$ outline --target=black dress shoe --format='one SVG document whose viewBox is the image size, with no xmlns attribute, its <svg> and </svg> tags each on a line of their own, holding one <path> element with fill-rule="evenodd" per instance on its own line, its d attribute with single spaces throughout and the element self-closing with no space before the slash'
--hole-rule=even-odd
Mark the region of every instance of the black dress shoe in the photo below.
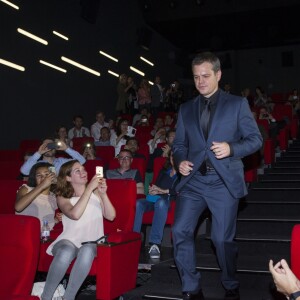
<svg viewBox="0 0 300 300">
<path fill-rule="evenodd" d="M 235 289 L 226 290 L 224 300 L 240 300 L 239 289 L 237 288 Z"/>
<path fill-rule="evenodd" d="M 201 289 L 198 293 L 194 294 L 195 293 L 185 292 L 183 294 L 183 300 L 205 300 L 204 296 L 202 292 L 202 291 Z"/>
</svg>

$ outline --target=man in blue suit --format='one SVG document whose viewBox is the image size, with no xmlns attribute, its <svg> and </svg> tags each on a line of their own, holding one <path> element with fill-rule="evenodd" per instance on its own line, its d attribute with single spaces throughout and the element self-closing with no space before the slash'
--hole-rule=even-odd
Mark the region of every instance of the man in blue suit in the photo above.
<svg viewBox="0 0 300 300">
<path fill-rule="evenodd" d="M 212 216 L 212 226 L 211 237 L 215 247 L 219 265 L 222 271 L 221 280 L 226 292 L 224 299 L 239 300 L 239 283 L 235 276 L 236 269 L 237 245 L 233 240 L 235 236 L 237 214 L 239 199 L 247 194 L 247 190 L 245 185 L 242 158 L 258 150 L 262 145 L 262 138 L 251 112 L 246 99 L 226 93 L 219 88 L 219 81 L 221 77 L 221 68 L 219 59 L 213 53 L 205 52 L 196 56 L 192 62 L 193 77 L 196 88 L 201 94 L 194 99 L 181 105 L 178 115 L 176 135 L 173 147 L 173 156 L 180 172 L 183 176 L 177 187 L 179 194 L 176 206 L 175 222 L 173 226 L 174 250 L 175 261 L 181 278 L 183 295 L 184 300 L 202 300 L 201 275 L 196 269 L 196 262 L 194 233 L 199 217 L 208 206 Z"/>
</svg>

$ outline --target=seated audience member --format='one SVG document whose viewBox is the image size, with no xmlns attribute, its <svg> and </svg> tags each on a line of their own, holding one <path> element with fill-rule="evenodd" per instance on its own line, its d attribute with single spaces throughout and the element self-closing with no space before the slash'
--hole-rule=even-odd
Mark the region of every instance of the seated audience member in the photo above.
<svg viewBox="0 0 300 300">
<path fill-rule="evenodd" d="M 267 103 L 268 100 L 266 95 L 263 90 L 260 86 L 257 86 L 255 90 L 254 102 L 254 106 L 257 107 L 262 107 L 262 106 L 266 107 Z"/>
<path fill-rule="evenodd" d="M 163 156 L 164 157 L 168 157 L 172 147 L 173 142 L 174 142 L 176 131 L 175 129 L 170 129 L 166 134 L 166 144 L 162 147 L 160 148 L 156 148 L 153 153 L 153 154 L 150 155 L 148 162 L 147 168 L 147 172 L 151 172 L 150 173 L 153 171 L 153 167 L 154 159 L 157 157 Z"/>
<path fill-rule="evenodd" d="M 33 154 L 32 152 L 28 151 L 26 153 L 25 151 L 23 162 L 25 163 Z M 17 180 L 21 180 L 26 181 L 28 180 L 28 175 L 29 174 L 25 175 L 20 172 L 19 177 L 18 175 Z"/>
<path fill-rule="evenodd" d="M 78 291 L 88 274 L 97 251 L 97 245 L 96 241 L 104 235 L 103 224 L 103 217 L 109 220 L 114 220 L 116 213 L 107 195 L 107 187 L 105 178 L 100 179 L 95 175 L 88 184 L 87 173 L 82 165 L 77 161 L 69 161 L 62 166 L 58 175 L 56 191 L 58 204 L 63 214 L 62 220 L 63 226 L 63 231 L 47 249 L 47 253 L 54 256 L 48 272 L 44 289 L 41 298 L 44 300 L 51 300 L 56 289 L 69 267 L 71 262 L 76 258 L 75 262 L 72 268 L 67 287 L 63 299 L 74 299 Z"/>
<path fill-rule="evenodd" d="M 132 179 L 136 181 L 137 187 L 137 194 L 144 194 L 144 184 L 141 176 L 139 170 L 135 169 L 131 169 L 131 165 L 133 160 L 132 154 L 130 150 L 129 150 L 124 149 L 119 152 L 118 158 L 120 166 L 118 169 L 111 170 L 107 170 L 106 173 L 106 177 L 109 179 Z"/>
<path fill-rule="evenodd" d="M 150 126 L 148 117 L 146 116 L 148 115 L 142 115 L 140 119 L 141 120 L 138 120 L 135 124 L 137 125 L 135 125 L 136 127 L 143 126 Z"/>
<path fill-rule="evenodd" d="M 164 128 L 164 122 L 163 118 L 157 118 L 153 127 L 153 131 L 152 129 L 151 134 L 153 137 L 159 129 Z"/>
<path fill-rule="evenodd" d="M 110 146 L 111 130 L 110 131 L 109 127 L 102 127 L 100 131 L 100 136 L 99 140 L 94 142 L 94 145 L 97 146 Z"/>
<path fill-rule="evenodd" d="M 264 154 L 264 147 L 266 139 L 270 138 L 268 133 L 263 125 L 258 123 L 258 127 L 263 139 L 263 143 L 261 148 L 260 151 L 262 158 Z M 256 121 L 257 119 L 257 113 L 254 111 L 252 111 L 253 116 Z"/>
<path fill-rule="evenodd" d="M 250 107 L 252 108 L 254 105 L 254 100 L 252 94 L 251 96 L 251 92 L 249 88 L 244 88 L 241 93 L 241 96 L 247 99 Z"/>
<path fill-rule="evenodd" d="M 254 104 L 255 107 L 266 107 L 269 112 L 270 112 L 273 110 L 274 104 L 271 98 L 266 95 L 261 87 L 256 87 L 255 91 Z"/>
<path fill-rule="evenodd" d="M 139 150 L 139 145 L 138 140 L 134 137 L 130 137 L 126 142 L 126 146 L 125 144 L 124 149 L 130 150 L 132 154 L 133 158 L 141 158 L 146 159 L 144 155 L 136 152 Z"/>
<path fill-rule="evenodd" d="M 113 132 L 111 133 L 110 144 L 115 147 L 115 155 L 116 157 L 119 153 L 122 145 L 125 145 L 127 140 L 129 137 L 127 136 L 128 132 L 128 120 L 124 119 L 121 119 L 118 123 L 116 130 L 116 132 Z"/>
<path fill-rule="evenodd" d="M 274 267 L 272 259 L 271 261 L 270 259 L 269 266 L 269 271 L 270 271 L 277 289 L 277 291 L 283 294 L 288 298 L 286 299 L 295 300 L 300 300 L 300 282 L 299 280 L 292 271 L 288 265 L 286 261 L 287 260 L 281 259 Z"/>
<path fill-rule="evenodd" d="M 292 94 L 289 95 L 288 100 L 290 102 L 294 105 L 298 100 L 299 102 L 300 97 L 299 99 L 299 94 L 297 89 L 294 89 L 292 93 Z"/>
<path fill-rule="evenodd" d="M 261 107 L 259 113 L 259 119 L 264 119 L 268 121 L 269 125 L 269 136 L 272 138 L 277 138 L 275 137 L 279 134 L 279 130 L 285 127 L 287 123 L 285 120 L 276 121 L 276 119 L 268 112 L 266 107 Z"/>
<path fill-rule="evenodd" d="M 73 120 L 74 127 L 69 130 L 68 135 L 68 137 L 71 141 L 73 138 L 80 137 L 90 137 L 90 132 L 88 128 L 84 127 L 83 126 L 83 117 L 79 115 L 78 115 L 74 117 Z"/>
<path fill-rule="evenodd" d="M 166 129 L 164 128 L 159 128 L 156 132 L 153 138 L 154 139 L 149 140 L 147 144 L 149 145 L 149 153 L 152 154 L 153 154 L 154 150 L 156 149 L 158 144 L 160 143 L 164 143 L 166 140 Z"/>
<path fill-rule="evenodd" d="M 67 146 L 72 147 L 72 143 L 70 139 L 68 139 L 68 137 L 67 128 L 64 126 L 62 125 L 57 128 L 55 136 L 55 140 L 60 140 L 64 141 Z"/>
<path fill-rule="evenodd" d="M 51 231 L 55 224 L 61 221 L 61 213 L 54 214 L 57 208 L 57 206 L 55 194 L 51 190 L 51 186 L 56 183 L 56 175 L 48 170 L 52 165 L 48 163 L 44 162 L 39 162 L 32 167 L 30 171 L 27 184 L 23 184 L 17 192 L 15 207 L 16 214 L 33 216 L 38 218 L 40 221 L 42 226 L 44 220 L 47 220 Z"/>
<path fill-rule="evenodd" d="M 167 131 L 173 128 L 174 128 L 175 125 L 174 120 L 170 114 L 166 114 L 164 120 L 164 127 Z"/>
<path fill-rule="evenodd" d="M 90 160 L 101 159 L 97 157 L 96 156 L 96 150 L 94 144 L 93 144 L 88 143 L 84 145 L 82 151 L 82 155 L 86 160 Z"/>
<path fill-rule="evenodd" d="M 59 141 L 60 145 L 55 147 L 57 149 L 52 149 L 51 145 L 55 142 L 51 139 L 46 139 L 39 148 L 37 152 L 36 152 L 22 165 L 20 170 L 23 175 L 28 175 L 30 170 L 38 161 L 47 162 L 51 164 L 55 167 L 56 173 L 57 175 L 61 166 L 61 165 L 70 160 L 74 159 L 79 160 L 81 164 L 85 164 L 85 158 L 76 151 L 67 146 L 63 141 Z M 55 156 L 56 150 L 65 151 L 68 155 L 73 158 L 64 158 L 60 157 L 56 158 Z"/>
<path fill-rule="evenodd" d="M 97 142 L 100 140 L 101 136 L 101 129 L 104 127 L 109 127 L 109 123 L 105 122 L 105 116 L 103 112 L 102 111 L 98 111 L 96 114 L 96 121 L 91 127 L 91 135 L 94 139 L 95 142 Z"/>
<path fill-rule="evenodd" d="M 149 187 L 149 194 L 146 199 L 141 199 L 137 201 L 136 208 L 136 212 L 134 224 L 133 231 L 137 232 L 141 232 L 142 221 L 144 212 L 150 211 L 154 211 L 154 215 L 151 229 L 149 239 L 150 248 L 149 252 L 150 258 L 155 259 L 160 258 L 160 246 L 163 238 L 163 234 L 164 228 L 167 218 L 168 211 L 170 206 L 170 202 L 176 195 L 175 187 L 178 181 L 177 176 L 176 170 L 174 166 L 172 155 L 170 155 L 164 167 L 160 172 L 156 180 L 155 184 Z"/>
<path fill-rule="evenodd" d="M 132 125 L 133 126 L 138 126 L 139 123 L 137 122 L 140 121 L 142 116 L 147 116 L 148 120 L 149 120 L 150 114 L 148 112 L 147 108 L 141 108 L 139 113 L 135 114 L 133 118 Z"/>
</svg>

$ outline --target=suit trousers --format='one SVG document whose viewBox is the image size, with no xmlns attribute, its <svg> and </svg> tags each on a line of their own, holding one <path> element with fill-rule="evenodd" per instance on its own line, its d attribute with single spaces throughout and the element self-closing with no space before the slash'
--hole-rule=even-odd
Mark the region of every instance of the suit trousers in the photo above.
<svg viewBox="0 0 300 300">
<path fill-rule="evenodd" d="M 239 200 L 235 198 L 230 194 L 223 181 L 216 172 L 213 170 L 208 172 L 203 176 L 198 170 L 193 176 L 181 189 L 176 205 L 175 221 L 172 228 L 173 236 L 175 261 L 182 281 L 182 291 L 196 293 L 201 289 L 201 274 L 196 269 L 196 258 L 194 232 L 201 214 L 208 207 L 212 215 L 212 222 L 211 235 L 212 241 L 215 247 L 219 265 L 221 269 L 221 281 L 225 289 L 234 289 L 239 287 L 239 283 L 235 277 L 236 270 L 237 246 L 233 240 L 236 232 L 236 223 L 238 206 Z"/>
</svg>

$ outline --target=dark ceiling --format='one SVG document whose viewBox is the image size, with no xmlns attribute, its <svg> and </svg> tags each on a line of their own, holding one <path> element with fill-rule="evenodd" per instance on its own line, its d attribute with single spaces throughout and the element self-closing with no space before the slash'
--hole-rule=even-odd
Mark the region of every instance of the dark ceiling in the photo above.
<svg viewBox="0 0 300 300">
<path fill-rule="evenodd" d="M 158 32 L 186 54 L 190 54 L 204 50 L 221 51 L 240 49 L 247 49 L 263 47 L 270 47 L 296 44 L 300 44 L 300 20 L 299 16 L 300 6 L 300 0 L 271 0 L 205 0 L 180 0 L 176 1 L 162 0 L 141 0 L 140 4 L 145 20 L 149 27 Z"/>
</svg>

